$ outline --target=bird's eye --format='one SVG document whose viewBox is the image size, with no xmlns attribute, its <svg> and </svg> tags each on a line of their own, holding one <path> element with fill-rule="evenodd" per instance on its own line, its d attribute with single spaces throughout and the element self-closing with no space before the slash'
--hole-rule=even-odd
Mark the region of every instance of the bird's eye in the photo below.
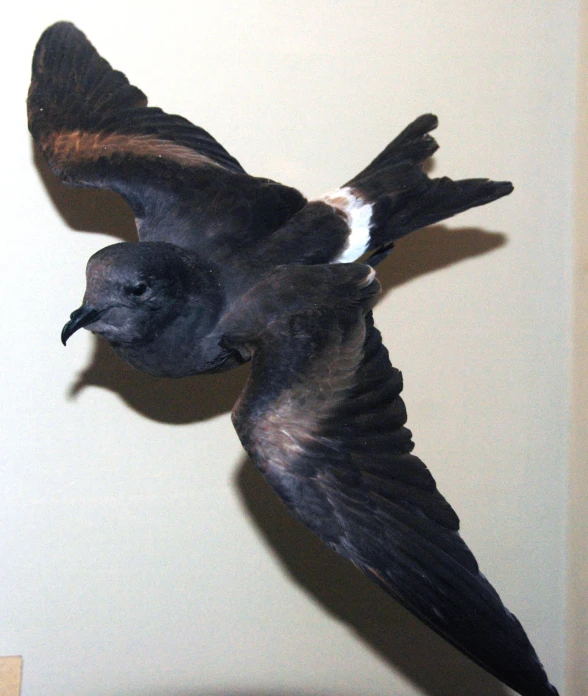
<svg viewBox="0 0 588 696">
<path fill-rule="evenodd" d="M 130 286 L 126 288 L 127 293 L 136 297 L 142 296 L 147 290 L 147 286 L 145 282 L 140 282 L 134 285 Z"/>
</svg>

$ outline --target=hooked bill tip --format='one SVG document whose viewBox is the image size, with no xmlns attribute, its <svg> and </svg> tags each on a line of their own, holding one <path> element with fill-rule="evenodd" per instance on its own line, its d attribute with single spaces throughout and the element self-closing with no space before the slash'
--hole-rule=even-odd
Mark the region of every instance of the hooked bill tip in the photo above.
<svg viewBox="0 0 588 696">
<path fill-rule="evenodd" d="M 90 324 L 97 320 L 101 313 L 97 310 L 87 305 L 83 305 L 70 315 L 70 320 L 64 326 L 61 333 L 61 341 L 64 346 L 66 345 L 67 341 L 77 330 Z"/>
</svg>

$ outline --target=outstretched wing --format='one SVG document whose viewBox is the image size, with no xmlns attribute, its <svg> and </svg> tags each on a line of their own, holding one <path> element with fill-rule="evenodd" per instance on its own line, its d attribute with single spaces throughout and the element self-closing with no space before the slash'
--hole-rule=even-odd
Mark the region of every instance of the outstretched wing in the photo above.
<svg viewBox="0 0 588 696">
<path fill-rule="evenodd" d="M 411 453 L 413 446 L 401 394 L 402 376 L 391 364 L 369 311 L 379 287 L 371 268 L 358 264 L 281 268 L 251 291 L 225 320 L 226 342 L 253 357 L 250 379 L 233 412 L 233 422 L 247 452 L 295 516 L 301 520 L 329 546 L 355 564 L 411 612 L 488 671 L 525 696 L 556 695 L 519 621 L 505 608 L 495 590 L 480 572 L 475 558 L 458 533 L 459 518 L 437 489 L 434 479 L 422 461 Z"/>
<path fill-rule="evenodd" d="M 169 241 L 191 248 L 198 246 L 206 236 L 241 235 L 253 231 L 262 235 L 276 229 L 305 204 L 305 200 L 299 192 L 266 179 L 248 176 L 239 163 L 209 133 L 180 116 L 166 114 L 162 109 L 147 106 L 147 97 L 99 55 L 82 32 L 70 23 L 60 22 L 48 28 L 40 38 L 34 54 L 28 102 L 29 129 L 54 173 L 67 184 L 111 189 L 122 195 L 132 207 L 138 222 L 140 240 Z"/>
</svg>

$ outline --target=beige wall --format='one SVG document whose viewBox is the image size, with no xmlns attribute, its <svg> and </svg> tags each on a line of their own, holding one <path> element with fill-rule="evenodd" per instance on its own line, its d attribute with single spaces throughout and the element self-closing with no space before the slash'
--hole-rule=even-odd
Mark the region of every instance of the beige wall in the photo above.
<svg viewBox="0 0 588 696">
<path fill-rule="evenodd" d="M 576 147 L 576 193 L 575 210 L 576 216 L 574 254 L 574 308 L 572 381 L 572 426 L 569 491 L 569 580 L 567 685 L 569 694 L 588 694 L 588 670 L 585 663 L 588 650 L 588 424 L 586 416 L 588 398 L 588 165 L 588 3 L 583 1 L 581 15 L 581 33 L 579 66 Z"/>
<path fill-rule="evenodd" d="M 127 369 L 89 335 L 76 335 L 65 351 L 59 342 L 59 329 L 81 298 L 86 257 L 129 228 L 129 216 L 108 197 L 63 191 L 34 161 L 23 110 L 32 51 L 41 29 L 56 19 L 71 19 L 88 33 L 103 54 L 146 91 L 153 103 L 186 116 L 210 130 L 252 172 L 296 185 L 312 196 L 331 189 L 357 172 L 413 117 L 432 110 L 442 119 L 433 173 L 513 179 L 513 196 L 404 241 L 382 271 L 386 293 L 376 313 L 394 362 L 404 371 L 406 401 L 417 448 L 462 519 L 463 533 L 487 575 L 526 627 L 556 684 L 574 696 L 580 679 L 582 566 L 571 565 L 570 639 L 566 673 L 566 548 L 579 560 L 583 514 L 578 487 L 568 502 L 574 154 L 577 2 L 552 0 L 312 1 L 277 0 L 87 3 L 57 0 L 15 5 L 2 43 L 3 95 L 2 414 L 0 536 L 0 655 L 24 655 L 24 696 L 145 696 L 253 693 L 271 694 L 500 696 L 501 688 L 424 629 L 289 520 L 244 458 L 227 416 L 244 376 L 231 374 L 172 383 L 150 380 Z M 576 391 L 573 482 L 581 484 L 582 408 Z M 582 309 L 578 304 L 576 346 L 580 350 Z"/>
</svg>

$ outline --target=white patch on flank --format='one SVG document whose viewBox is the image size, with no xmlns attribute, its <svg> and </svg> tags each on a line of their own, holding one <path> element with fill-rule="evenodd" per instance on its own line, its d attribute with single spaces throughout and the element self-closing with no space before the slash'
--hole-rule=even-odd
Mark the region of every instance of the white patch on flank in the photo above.
<svg viewBox="0 0 588 696">
<path fill-rule="evenodd" d="M 332 263 L 345 263 L 355 261 L 366 251 L 370 240 L 370 225 L 372 213 L 372 204 L 366 203 L 359 197 L 355 195 L 350 187 L 345 187 L 322 197 L 321 200 L 344 213 L 347 219 L 350 232 L 345 249 Z"/>
</svg>

